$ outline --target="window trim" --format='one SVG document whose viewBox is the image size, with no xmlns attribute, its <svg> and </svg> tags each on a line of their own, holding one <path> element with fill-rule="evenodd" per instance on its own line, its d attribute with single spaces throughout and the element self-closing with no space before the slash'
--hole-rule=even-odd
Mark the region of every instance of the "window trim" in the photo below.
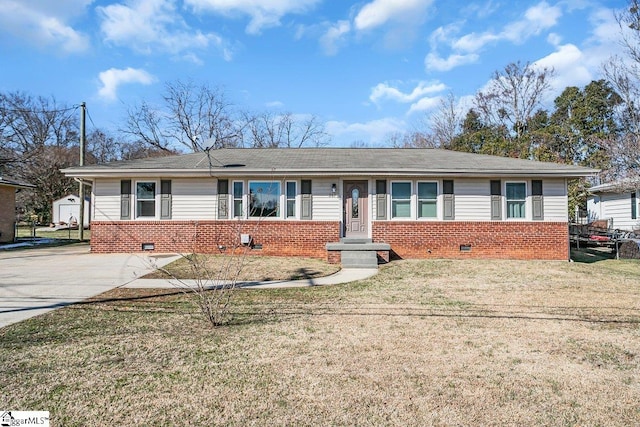
<svg viewBox="0 0 640 427">
<path fill-rule="evenodd" d="M 160 215 L 159 196 L 159 181 L 151 179 L 141 179 L 139 180 L 135 180 L 133 187 L 133 198 L 134 196 L 133 205 L 133 216 L 135 220 L 143 221 L 148 220 L 158 220 Z M 137 188 L 140 183 L 154 183 L 154 216 L 143 216 L 139 215 L 138 208 L 138 201 L 139 201 Z M 142 199 L 142 201 L 149 201 L 152 199 Z"/>
<path fill-rule="evenodd" d="M 396 180 L 390 182 L 389 192 L 390 198 L 390 213 L 389 218 L 392 220 L 414 220 L 415 218 L 413 214 L 414 210 L 413 205 L 414 207 L 413 195 L 414 197 L 414 180 Z M 400 199 L 394 200 L 394 192 L 393 190 L 394 184 L 398 184 L 400 183 L 408 183 L 410 186 L 408 199 Z M 409 215 L 400 217 L 396 216 L 395 217 L 393 213 L 394 209 L 394 201 L 409 201 Z"/>
<path fill-rule="evenodd" d="M 528 195 L 529 187 L 527 181 L 505 181 L 503 191 L 504 189 L 504 219 L 508 221 L 521 221 L 529 219 L 529 208 L 528 204 L 529 194 Z M 508 184 L 520 184 L 524 185 L 524 199 L 509 199 L 507 189 Z M 509 217 L 509 211 L 508 207 L 510 201 L 524 201 L 524 215 L 520 217 Z"/>
<path fill-rule="evenodd" d="M 298 191 L 298 182 L 295 180 L 286 180 L 284 184 L 284 194 L 285 204 L 284 215 L 285 219 L 299 219 L 298 204 L 299 206 L 298 199 L 299 198 Z M 292 199 L 289 195 L 288 188 L 289 184 L 293 184 L 294 187 L 293 190 L 294 193 Z M 289 203 L 291 200 L 293 203 L 293 215 L 291 216 L 288 215 L 289 209 Z"/>
<path fill-rule="evenodd" d="M 246 211 L 246 218 L 255 219 L 283 219 L 284 215 L 283 210 L 283 184 L 282 180 L 270 180 L 267 179 L 263 180 L 249 180 L 247 184 L 246 203 L 247 207 Z M 274 194 L 276 197 L 277 203 L 277 207 L 276 209 L 277 215 L 271 216 L 257 216 L 251 215 L 251 202 L 250 198 L 251 186 L 252 183 L 277 183 L 279 188 L 278 194 Z"/>
<path fill-rule="evenodd" d="M 440 194 L 440 182 L 436 180 L 420 180 L 416 182 L 416 218 L 419 220 L 439 220 L 439 210 L 440 202 L 439 204 Z M 436 186 L 435 198 L 431 199 L 424 199 L 420 198 L 420 184 L 435 184 Z M 420 201 L 431 201 L 435 202 L 435 216 L 420 216 Z"/>
<path fill-rule="evenodd" d="M 245 184 L 243 180 L 233 180 L 231 184 L 231 193 L 230 195 L 232 200 L 231 209 L 231 218 L 236 219 L 246 219 L 246 201 L 244 187 L 245 189 Z M 239 198 L 235 195 L 235 188 L 236 184 L 241 184 L 241 194 Z M 242 212 L 238 215 L 236 212 L 236 203 L 237 199 L 241 204 Z"/>
</svg>

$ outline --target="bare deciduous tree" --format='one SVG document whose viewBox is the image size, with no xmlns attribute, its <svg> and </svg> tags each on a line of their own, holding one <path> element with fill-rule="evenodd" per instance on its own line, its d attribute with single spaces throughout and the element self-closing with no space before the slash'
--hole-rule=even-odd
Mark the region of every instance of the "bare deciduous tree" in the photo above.
<svg viewBox="0 0 640 427">
<path fill-rule="evenodd" d="M 396 148 L 433 148 L 437 147 L 430 135 L 419 131 L 414 131 L 412 132 L 399 133 L 397 132 L 389 135 L 388 140 L 390 145 Z"/>
<path fill-rule="evenodd" d="M 278 114 L 271 112 L 264 113 L 252 115 L 248 113 L 244 114 L 245 142 L 250 146 L 256 148 L 299 148 L 307 146 L 323 146 L 328 138 L 323 125 L 316 116 L 297 116 L 291 113 Z"/>
<path fill-rule="evenodd" d="M 35 184 L 37 188 L 33 191 L 19 195 L 20 203 L 45 222 L 50 219 L 52 201 L 70 192 L 77 187 L 74 181 L 61 175 L 59 169 L 77 164 L 79 157 L 77 146 L 79 139 L 77 106 L 60 105 L 54 98 L 34 97 L 22 92 L 0 94 L 0 166 L 7 175 Z"/>
<path fill-rule="evenodd" d="M 178 81 L 166 83 L 163 96 L 164 106 L 155 108 L 145 101 L 128 111 L 125 126 L 121 131 L 135 140 L 159 149 L 172 152 L 180 148 L 194 152 L 203 151 L 206 143 L 207 148 L 219 148 L 239 145 L 241 134 L 232 106 L 221 89 L 211 87 L 205 84 L 198 86 L 191 82 Z"/>
<path fill-rule="evenodd" d="M 464 117 L 463 113 L 458 106 L 455 96 L 450 92 L 447 97 L 440 100 L 439 108 L 429 119 L 429 127 L 431 131 L 431 138 L 436 147 L 448 149 L 451 148 L 453 141 L 462 131 L 462 124 Z"/>
<path fill-rule="evenodd" d="M 504 70 L 494 72 L 492 79 L 487 88 L 476 95 L 475 102 L 476 109 L 481 115 L 484 122 L 490 125 L 503 126 L 512 132 L 518 140 L 526 131 L 526 124 L 528 120 L 540 106 L 545 93 L 550 89 L 550 80 L 554 73 L 553 69 L 545 68 L 537 68 L 529 63 L 523 64 L 519 62 L 507 64 Z"/>
<path fill-rule="evenodd" d="M 621 30 L 621 39 L 626 52 L 626 57 L 613 57 L 603 65 L 603 73 L 622 99 L 622 107 L 618 109 L 618 121 L 621 127 L 621 131 L 617 137 L 607 140 L 605 147 L 608 154 L 612 161 L 612 169 L 609 173 L 609 179 L 627 179 L 636 180 L 640 179 L 640 0 L 629 0 L 628 7 L 617 14 L 616 18 Z"/>
</svg>

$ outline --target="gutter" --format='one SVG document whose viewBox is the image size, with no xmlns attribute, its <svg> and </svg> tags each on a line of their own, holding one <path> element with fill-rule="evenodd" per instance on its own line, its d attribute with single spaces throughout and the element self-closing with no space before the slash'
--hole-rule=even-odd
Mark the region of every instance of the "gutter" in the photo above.
<svg viewBox="0 0 640 427">
<path fill-rule="evenodd" d="M 597 175 L 598 170 L 573 171 L 509 170 L 500 169 L 490 170 L 453 170 L 449 169 L 441 170 L 403 170 L 393 171 L 371 170 L 294 170 L 225 168 L 215 169 L 208 170 L 194 169 L 188 170 L 154 169 L 83 170 L 64 170 L 65 175 L 80 179 L 135 177 L 213 177 L 262 176 L 266 177 L 281 176 L 330 177 L 394 177 L 427 176 L 439 177 L 443 176 L 452 177 L 476 177 L 480 178 L 491 177 L 544 177 L 577 178 Z"/>
<path fill-rule="evenodd" d="M 84 178 L 86 179 L 75 177 L 73 177 L 74 180 L 79 183 L 91 186 L 93 186 L 93 180 Z"/>
</svg>

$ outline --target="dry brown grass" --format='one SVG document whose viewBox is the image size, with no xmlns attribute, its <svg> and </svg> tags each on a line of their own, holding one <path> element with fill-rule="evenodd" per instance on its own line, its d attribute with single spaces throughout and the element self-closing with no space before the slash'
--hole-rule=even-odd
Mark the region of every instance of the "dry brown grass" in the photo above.
<svg viewBox="0 0 640 427">
<path fill-rule="evenodd" d="M 239 281 L 262 281 L 307 279 L 326 276 L 339 271 L 339 264 L 329 264 L 321 260 L 312 258 L 295 258 L 264 256 L 256 256 L 200 255 L 187 255 L 158 270 L 143 276 L 147 278 L 174 279 L 194 279 L 204 271 L 216 278 L 228 279 L 233 278 Z M 237 278 L 231 273 L 239 271 Z"/>
<path fill-rule="evenodd" d="M 0 407 L 50 410 L 54 425 L 109 425 L 124 422 L 135 425 L 473 425 L 627 426 L 640 424 L 640 262 L 606 261 L 590 264 L 551 262 L 484 261 L 442 261 L 399 261 L 381 269 L 380 274 L 366 281 L 331 287 L 296 289 L 239 291 L 232 325 L 214 330 L 196 315 L 185 296 L 174 290 L 115 290 L 90 303 L 66 308 L 0 330 L 0 363 L 6 383 L 0 392 Z"/>
</svg>

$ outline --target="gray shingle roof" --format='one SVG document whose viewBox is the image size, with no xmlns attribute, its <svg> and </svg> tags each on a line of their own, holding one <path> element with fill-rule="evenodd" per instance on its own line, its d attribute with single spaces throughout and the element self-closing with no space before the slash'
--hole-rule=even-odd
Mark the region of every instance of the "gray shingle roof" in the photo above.
<svg viewBox="0 0 640 427">
<path fill-rule="evenodd" d="M 0 185 L 2 185 L 19 188 L 35 188 L 35 185 L 30 184 L 25 182 L 19 181 L 15 179 L 6 177 L 0 177 Z"/>
<path fill-rule="evenodd" d="M 595 174 L 598 170 L 570 165 L 525 160 L 436 149 L 390 148 L 371 149 L 365 148 L 304 148 L 300 149 L 226 149 L 214 150 L 209 153 L 199 153 L 174 156 L 115 162 L 99 165 L 69 168 L 62 171 L 69 176 L 87 177 L 98 176 L 124 176 L 133 174 L 176 175 L 211 175 L 216 176 L 278 174 L 319 175 L 409 175 L 494 176 L 562 176 L 575 177 Z"/>
<path fill-rule="evenodd" d="M 606 183 L 595 186 L 590 188 L 589 192 L 594 194 L 599 193 L 618 193 L 635 191 L 640 189 L 640 178 L 629 178 L 614 182 Z"/>
</svg>

